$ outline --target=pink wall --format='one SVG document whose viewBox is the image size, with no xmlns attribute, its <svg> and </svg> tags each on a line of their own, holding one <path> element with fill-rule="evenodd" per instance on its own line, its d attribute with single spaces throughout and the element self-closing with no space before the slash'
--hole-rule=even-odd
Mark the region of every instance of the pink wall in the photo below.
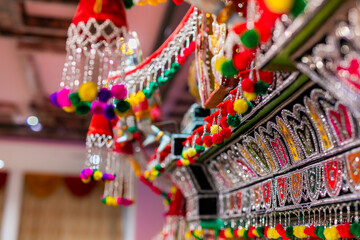
<svg viewBox="0 0 360 240">
<path fill-rule="evenodd" d="M 143 183 L 139 182 L 137 186 L 136 212 L 135 240 L 150 240 L 160 232 L 162 228 L 164 219 L 163 216 L 164 210 L 163 201 L 163 197 L 155 194 L 146 186 Z"/>
</svg>

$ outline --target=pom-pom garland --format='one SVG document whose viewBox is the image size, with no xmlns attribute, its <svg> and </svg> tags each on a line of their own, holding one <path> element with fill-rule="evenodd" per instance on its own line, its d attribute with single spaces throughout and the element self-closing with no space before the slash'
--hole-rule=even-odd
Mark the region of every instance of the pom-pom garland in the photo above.
<svg viewBox="0 0 360 240">
<path fill-rule="evenodd" d="M 104 173 L 95 169 L 86 168 L 81 171 L 80 176 L 81 180 L 85 183 L 87 183 L 91 181 L 91 180 L 100 181 L 113 181 L 115 178 L 114 174 Z"/>
<path fill-rule="evenodd" d="M 111 93 L 114 98 L 120 100 L 124 100 L 127 96 L 127 89 L 125 85 L 123 84 L 115 84 L 117 85 L 113 85 L 111 89 Z"/>
<path fill-rule="evenodd" d="M 80 85 L 78 92 L 79 96 L 82 101 L 91 101 L 96 98 L 97 94 L 98 94 L 97 85 L 93 82 L 86 82 Z"/>
</svg>

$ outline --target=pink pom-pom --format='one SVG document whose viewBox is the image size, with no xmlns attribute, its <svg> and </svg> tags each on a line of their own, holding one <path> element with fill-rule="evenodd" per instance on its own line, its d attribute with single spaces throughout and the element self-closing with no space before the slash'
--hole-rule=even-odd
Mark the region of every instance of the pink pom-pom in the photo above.
<svg viewBox="0 0 360 240">
<path fill-rule="evenodd" d="M 114 97 L 119 100 L 122 100 L 126 98 L 127 96 L 127 90 L 124 84 L 117 84 L 119 85 L 115 85 L 111 88 L 111 92 Z"/>
<path fill-rule="evenodd" d="M 87 177 L 89 177 L 93 175 L 93 170 L 89 168 L 85 168 L 87 169 L 84 169 L 84 175 Z"/>
<path fill-rule="evenodd" d="M 68 107 L 72 105 L 71 101 L 69 100 L 69 96 L 70 90 L 66 88 L 64 88 L 60 90 L 57 94 L 57 100 L 58 104 L 62 107 Z"/>
<path fill-rule="evenodd" d="M 104 110 L 107 105 L 106 103 L 98 101 L 94 101 L 91 106 L 91 113 L 94 115 L 102 115 L 104 114 Z"/>
<path fill-rule="evenodd" d="M 120 205 L 123 203 L 123 198 L 119 197 L 117 199 L 117 204 Z"/>
<path fill-rule="evenodd" d="M 85 173 L 81 172 L 80 177 L 81 179 L 86 180 L 88 178 L 83 174 Z"/>
<path fill-rule="evenodd" d="M 112 174 L 108 174 L 108 180 L 111 181 L 115 179 L 115 176 Z"/>
<path fill-rule="evenodd" d="M 123 199 L 122 204 L 125 206 L 129 206 L 134 203 L 133 202 L 133 201 L 129 199 Z"/>
</svg>

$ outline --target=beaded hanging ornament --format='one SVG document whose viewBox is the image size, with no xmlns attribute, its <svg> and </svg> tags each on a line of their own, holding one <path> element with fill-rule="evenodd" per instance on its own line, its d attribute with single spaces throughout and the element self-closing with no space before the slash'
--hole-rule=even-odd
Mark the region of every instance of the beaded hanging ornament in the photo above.
<svg viewBox="0 0 360 240">
<path fill-rule="evenodd" d="M 124 78 L 124 56 L 126 53 L 122 47 L 128 38 L 127 25 L 124 5 L 123 1 L 115 0 L 81 0 L 78 6 L 72 22 L 68 30 L 68 36 L 66 44 L 67 57 L 64 66 L 60 87 L 61 89 L 50 97 L 53 104 L 69 112 L 75 111 L 79 114 L 89 113 L 91 106 L 90 102 L 96 98 L 102 88 L 110 88 L 107 80 L 110 73 L 116 72 L 119 78 Z"/>
</svg>

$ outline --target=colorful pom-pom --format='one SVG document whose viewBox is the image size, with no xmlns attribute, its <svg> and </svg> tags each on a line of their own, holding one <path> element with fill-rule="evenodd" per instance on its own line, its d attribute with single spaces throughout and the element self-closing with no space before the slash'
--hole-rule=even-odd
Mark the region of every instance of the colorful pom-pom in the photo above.
<svg viewBox="0 0 360 240">
<path fill-rule="evenodd" d="M 315 232 L 316 236 L 322 239 L 326 239 L 325 238 L 324 232 L 325 228 L 322 224 L 321 226 L 316 226 L 315 228 Z M 294 228 L 294 236 L 295 234 L 295 226 Z"/>
<path fill-rule="evenodd" d="M 259 39 L 260 39 L 259 35 L 257 31 L 253 29 L 252 29 L 243 33 L 240 39 L 244 46 L 250 49 L 254 49 L 259 43 Z"/>
<path fill-rule="evenodd" d="M 218 72 L 222 72 L 222 65 L 228 60 L 224 57 L 219 57 L 221 58 L 216 59 L 215 64 L 215 68 Z M 234 64 L 235 66 L 235 63 Z"/>
<path fill-rule="evenodd" d="M 254 91 L 257 95 L 261 96 L 267 93 L 267 91 L 269 86 L 266 82 L 262 81 L 259 81 L 255 83 L 254 87 Z"/>
<path fill-rule="evenodd" d="M 116 108 L 120 113 L 124 113 L 130 109 L 131 107 L 130 103 L 126 100 L 121 100 L 116 103 Z"/>
<path fill-rule="evenodd" d="M 237 99 L 234 103 L 234 110 L 239 114 L 243 114 L 247 112 L 248 110 L 248 106 L 249 108 L 247 101 L 246 101 L 242 99 Z"/>
<path fill-rule="evenodd" d="M 119 100 L 122 100 L 126 98 L 127 96 L 127 89 L 125 85 L 123 84 L 117 84 L 112 86 L 111 91 L 113 97 Z"/>
<path fill-rule="evenodd" d="M 166 78 L 173 78 L 175 74 L 175 73 L 174 69 L 170 68 L 170 69 L 165 70 L 164 75 Z"/>
<path fill-rule="evenodd" d="M 168 80 L 168 78 L 161 76 L 159 76 L 157 80 L 158 84 L 161 86 L 165 85 Z"/>
<path fill-rule="evenodd" d="M 234 109 L 234 102 L 232 101 L 228 103 L 227 106 L 227 110 L 228 114 L 233 115 L 237 114 L 236 113 L 236 111 Z"/>
<path fill-rule="evenodd" d="M 248 101 L 252 101 L 256 99 L 257 97 L 256 93 L 250 93 L 245 91 L 244 93 L 243 91 L 244 97 L 244 98 L 248 100 Z"/>
<path fill-rule="evenodd" d="M 210 132 L 211 130 L 211 134 L 215 134 L 220 132 L 222 129 L 220 126 L 216 125 L 212 125 L 210 129 L 211 129 Z"/>
<path fill-rule="evenodd" d="M 203 145 L 203 141 L 201 137 L 199 137 L 195 139 L 195 144 L 198 145 Z"/>
<path fill-rule="evenodd" d="M 212 145 L 213 144 L 211 135 L 205 135 L 203 138 L 204 143 L 205 147 L 211 147 Z"/>
<path fill-rule="evenodd" d="M 57 92 L 55 92 L 51 94 L 49 98 L 51 103 L 55 106 L 57 107 L 61 107 L 57 100 Z"/>
<path fill-rule="evenodd" d="M 72 105 L 70 100 L 69 99 L 70 90 L 65 88 L 61 89 L 57 94 L 57 102 L 62 108 L 66 107 L 70 107 Z"/>
<path fill-rule="evenodd" d="M 291 238 L 292 238 L 294 234 L 293 225 L 292 227 L 291 225 L 287 227 L 286 230 L 286 237 Z"/>
<path fill-rule="evenodd" d="M 93 82 L 86 82 L 80 85 L 78 92 L 79 96 L 82 101 L 91 101 L 96 98 L 97 94 L 98 94 L 97 85 Z"/>
<path fill-rule="evenodd" d="M 267 237 L 271 239 L 278 239 L 280 237 L 279 233 L 274 229 L 276 228 L 270 227 L 272 228 L 268 228 L 267 233 Z"/>
<path fill-rule="evenodd" d="M 147 99 L 150 99 L 152 97 L 153 93 L 154 92 L 150 89 L 146 88 L 147 89 L 143 89 L 142 91 Z"/>
<path fill-rule="evenodd" d="M 360 237 L 360 223 L 358 222 L 353 222 L 350 227 L 350 230 L 351 234 L 355 235 L 356 237 Z"/>
<path fill-rule="evenodd" d="M 285 0 L 281 1 L 275 0 L 264 0 L 265 5 L 270 12 L 278 14 L 283 14 L 287 13 L 292 9 L 294 2 L 294 0 Z"/>
<path fill-rule="evenodd" d="M 190 48 L 186 48 L 184 49 L 183 50 L 183 55 L 186 57 L 190 56 L 192 52 Z"/>
<path fill-rule="evenodd" d="M 193 148 L 189 148 L 187 152 L 188 156 L 190 157 L 194 157 L 196 154 L 196 150 Z"/>
<path fill-rule="evenodd" d="M 184 56 L 178 55 L 177 60 L 177 61 L 180 65 L 184 65 L 186 61 L 186 57 Z"/>
<path fill-rule="evenodd" d="M 261 236 L 261 238 L 265 236 L 264 233 L 265 235 L 264 231 L 265 233 L 265 227 L 261 226 L 263 227 L 257 227 L 256 230 L 259 235 L 260 238 Z"/>
<path fill-rule="evenodd" d="M 72 104 L 72 105 L 77 106 L 81 101 L 81 100 L 77 92 L 73 93 L 69 94 L 69 95 L 68 97 Z"/>
<path fill-rule="evenodd" d="M 91 108 L 91 113 L 94 115 L 100 115 L 104 114 L 104 111 L 106 107 L 106 103 L 104 102 L 98 101 L 94 101 L 93 103 L 92 101 Z"/>
<path fill-rule="evenodd" d="M 291 10 L 291 14 L 295 17 L 296 17 L 302 13 L 303 13 L 304 10 L 307 4 L 307 0 L 295 0 L 293 6 Z"/>
<path fill-rule="evenodd" d="M 234 115 L 228 115 L 227 120 L 228 124 L 232 127 L 237 128 L 241 123 L 241 121 L 240 117 L 236 114 Z"/>
<path fill-rule="evenodd" d="M 232 60 L 229 60 L 224 62 L 221 68 L 221 71 L 224 77 L 233 77 L 238 74 L 238 70 L 235 68 Z"/>
<path fill-rule="evenodd" d="M 103 88 L 99 91 L 98 96 L 99 101 L 103 102 L 107 102 L 112 96 L 112 95 L 111 91 L 105 88 Z"/>
<path fill-rule="evenodd" d="M 246 78 L 242 80 L 241 84 L 241 88 L 244 92 L 253 93 L 254 91 L 254 84 L 252 80 L 248 78 Z"/>
<path fill-rule="evenodd" d="M 327 227 L 324 231 L 324 235 L 326 239 L 327 240 L 336 240 L 340 238 L 340 236 L 338 232 L 336 227 L 334 226 L 330 226 L 332 227 Z"/>
<path fill-rule="evenodd" d="M 225 139 L 229 139 L 231 137 L 231 133 L 232 133 L 230 128 L 223 128 L 221 132 L 220 133 L 223 137 Z"/>
<path fill-rule="evenodd" d="M 222 135 L 218 133 L 217 133 L 213 135 L 212 140 L 213 143 L 218 145 L 222 143 L 223 143 L 224 139 Z"/>
<path fill-rule="evenodd" d="M 106 119 L 110 121 L 116 118 L 115 112 L 114 110 L 114 106 L 111 104 L 109 104 L 105 107 L 104 114 L 106 118 Z"/>
<path fill-rule="evenodd" d="M 201 153 L 205 151 L 205 147 L 202 145 L 195 145 L 195 149 L 197 153 Z"/>
<path fill-rule="evenodd" d="M 254 58 L 254 51 L 246 49 L 246 50 L 243 51 L 238 53 L 233 54 L 233 62 L 234 66 L 238 71 L 242 71 L 248 69 L 250 66 L 251 62 Z"/>
<path fill-rule="evenodd" d="M 125 8 L 125 9 L 129 9 L 133 7 L 134 5 L 134 4 L 133 0 L 123 0 Z"/>
<path fill-rule="evenodd" d="M 248 110 L 243 114 L 245 115 L 251 112 L 253 108 L 253 104 L 251 102 L 247 101 L 248 106 Z"/>
<path fill-rule="evenodd" d="M 79 103 L 76 106 L 76 113 L 80 115 L 83 115 L 89 113 L 91 109 L 91 103 L 89 102 L 85 102 L 83 101 Z"/>
<path fill-rule="evenodd" d="M 177 62 L 173 62 L 171 66 L 171 67 L 174 71 L 178 71 L 181 67 L 181 65 Z"/>
<path fill-rule="evenodd" d="M 95 171 L 93 175 L 94 179 L 94 180 L 99 181 L 102 179 L 103 173 L 99 171 Z"/>
<path fill-rule="evenodd" d="M 76 108 L 75 106 L 69 106 L 61 108 L 66 112 L 70 113 L 75 112 Z"/>
<path fill-rule="evenodd" d="M 153 92 L 157 90 L 158 88 L 158 84 L 155 82 L 150 82 L 149 86 L 149 90 L 150 88 L 152 92 L 153 90 Z"/>
</svg>

